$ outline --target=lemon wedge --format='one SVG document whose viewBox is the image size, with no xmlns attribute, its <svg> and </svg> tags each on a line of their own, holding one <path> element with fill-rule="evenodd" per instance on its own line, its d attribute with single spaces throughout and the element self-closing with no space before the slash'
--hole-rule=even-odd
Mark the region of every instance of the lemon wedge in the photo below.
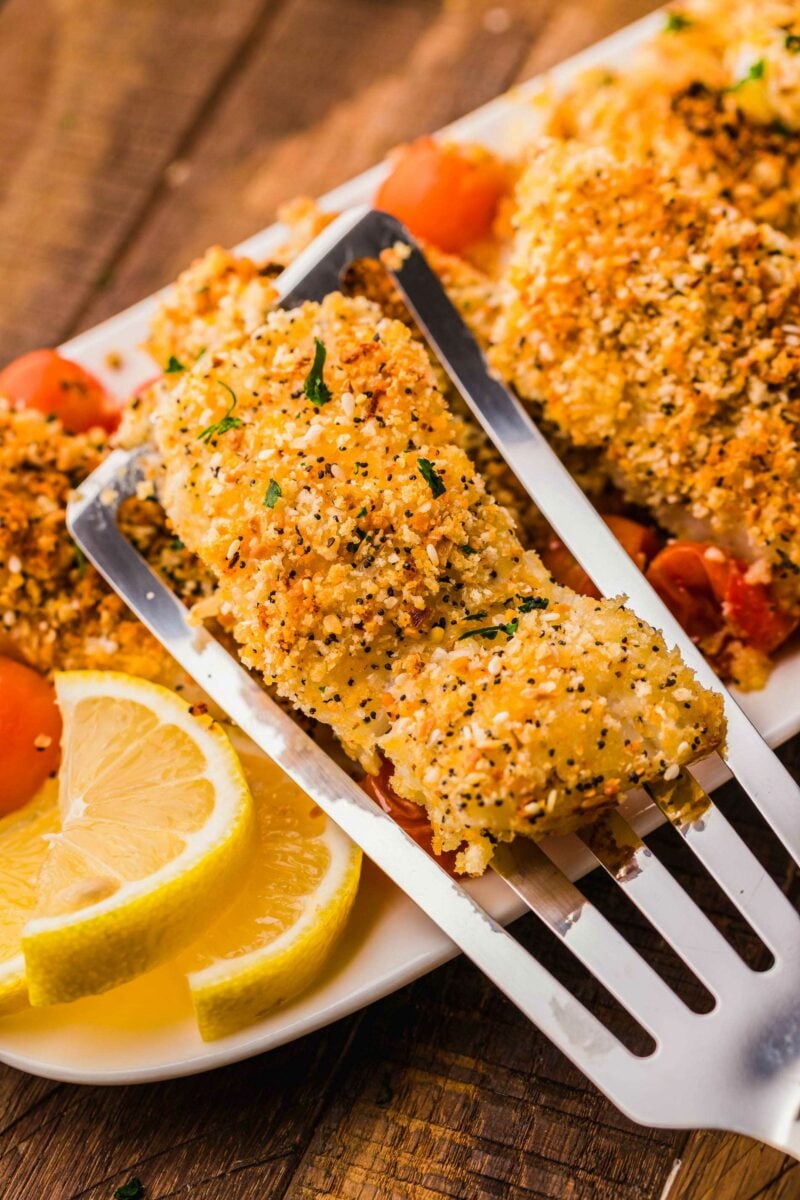
<svg viewBox="0 0 800 1200">
<path fill-rule="evenodd" d="M 56 781 L 48 781 L 33 800 L 22 808 L 0 819 L 0 1017 L 26 1007 L 28 1000 L 24 961 L 21 942 L 23 927 L 33 911 L 36 900 L 36 882 L 48 846 L 44 836 L 59 830 Z"/>
<path fill-rule="evenodd" d="M 61 831 L 50 834 L 39 879 L 36 909 L 24 928 L 22 943 L 30 1002 L 34 1005 L 57 1003 L 108 990 L 154 967 L 194 940 L 235 893 L 255 844 L 252 800 L 241 766 L 226 734 L 205 712 L 190 708 L 178 695 L 158 685 L 120 673 L 84 671 L 57 674 L 56 689 L 64 725 L 59 791 Z"/>
<path fill-rule="evenodd" d="M 320 973 L 347 920 L 357 892 L 362 858 L 360 849 L 325 816 L 312 800 L 241 734 L 232 736 L 252 791 L 255 806 L 258 844 L 247 875 L 233 904 L 178 961 L 185 970 L 201 1036 L 206 1040 L 216 1039 L 255 1022 L 277 1006 L 303 992 Z"/>
</svg>

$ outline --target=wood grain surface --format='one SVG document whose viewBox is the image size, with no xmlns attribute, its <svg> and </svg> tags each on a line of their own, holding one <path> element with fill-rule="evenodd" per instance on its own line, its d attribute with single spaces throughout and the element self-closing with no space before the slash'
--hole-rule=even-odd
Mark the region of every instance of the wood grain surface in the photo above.
<svg viewBox="0 0 800 1200">
<path fill-rule="evenodd" d="M 327 189 L 378 159 L 397 141 L 434 128 L 648 11 L 648 0 L 223 0 L 4 0 L 0 16 L 0 361 L 37 345 L 55 343 L 155 289 L 211 242 L 233 243 L 269 222 L 282 200 Z M 195 1200 L 367 1200 L 499 1197 L 532 1200 L 783 1200 L 800 1196 L 800 1167 L 772 1150 L 733 1136 L 643 1129 L 623 1118 L 469 964 L 458 960 L 369 1009 L 288 1047 L 213 1074 L 165 1084 L 104 1090 L 56 1084 L 0 1068 L 0 1194 L 4 1200 L 106 1200 L 133 1174 L 141 1178 L 147 1199 L 190 1196 Z M 585 890 L 691 1003 L 702 1007 L 703 995 L 675 958 L 602 878 L 591 876 Z M 746 954 L 757 956 L 758 948 L 668 830 L 654 837 L 667 863 Z M 515 927 L 522 941 L 614 1026 L 620 1016 L 530 917 Z M 723 800 L 786 889 L 796 887 L 793 871 L 742 801 L 730 792 Z M 800 764 L 797 742 L 783 752 L 796 769 Z"/>
</svg>

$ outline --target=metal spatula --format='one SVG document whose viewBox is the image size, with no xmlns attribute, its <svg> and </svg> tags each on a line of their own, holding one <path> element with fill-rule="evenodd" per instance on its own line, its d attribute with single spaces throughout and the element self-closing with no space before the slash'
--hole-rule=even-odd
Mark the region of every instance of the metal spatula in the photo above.
<svg viewBox="0 0 800 1200">
<path fill-rule="evenodd" d="M 207 631 L 190 624 L 187 611 L 119 532 L 116 509 L 143 478 L 143 451 L 115 451 L 85 483 L 68 511 L 69 531 L 94 565 L 178 662 L 237 724 L 309 794 L 527 1016 L 628 1116 L 647 1125 L 722 1128 L 755 1136 L 800 1158 L 800 920 L 789 902 L 690 774 L 649 787 L 652 798 L 775 956 L 768 972 L 749 968 L 620 815 L 582 835 L 583 842 L 712 994 L 717 1004 L 710 1013 L 695 1014 L 552 862 L 547 846 L 520 840 L 499 848 L 493 865 L 528 905 L 651 1035 L 657 1048 L 642 1058 L 631 1052 L 393 822 L 272 700 L 231 654 Z M 626 592 L 635 611 L 665 632 L 705 684 L 723 693 L 731 743 L 725 761 L 795 859 L 800 862 L 800 791 L 594 510 L 516 399 L 488 372 L 482 354 L 411 236 L 395 219 L 361 208 L 344 214 L 281 276 L 277 285 L 285 307 L 335 291 L 353 260 L 381 257 L 423 333 L 456 387 L 553 527 L 600 588 L 608 594 Z"/>
</svg>

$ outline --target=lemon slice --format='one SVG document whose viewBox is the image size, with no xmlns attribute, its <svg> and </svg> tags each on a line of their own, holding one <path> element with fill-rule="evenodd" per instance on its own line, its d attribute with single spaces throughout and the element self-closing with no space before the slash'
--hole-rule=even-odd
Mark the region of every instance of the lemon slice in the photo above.
<svg viewBox="0 0 800 1200">
<path fill-rule="evenodd" d="M 36 910 L 22 932 L 30 1002 L 35 1005 L 63 1002 L 109 989 L 153 967 L 190 943 L 232 897 L 255 844 L 252 800 L 239 761 L 224 731 L 209 717 L 159 685 L 118 673 L 86 671 L 57 674 L 55 686 L 64 724 L 59 791 L 62 831 L 51 835 L 40 875 Z"/>
<path fill-rule="evenodd" d="M 28 998 L 21 939 L 23 927 L 33 911 L 36 900 L 36 882 L 47 848 L 45 836 L 58 830 L 57 784 L 49 780 L 34 799 L 21 809 L 0 819 L 0 1017 L 27 1006 Z"/>
<path fill-rule="evenodd" d="M 304 991 L 319 975 L 346 922 L 358 888 L 362 851 L 319 810 L 312 800 L 241 734 L 232 735 L 254 796 L 258 846 L 244 884 L 231 908 L 180 958 L 180 966 L 185 969 L 201 1035 L 206 1040 L 216 1039 L 259 1020 L 275 1007 Z"/>
</svg>

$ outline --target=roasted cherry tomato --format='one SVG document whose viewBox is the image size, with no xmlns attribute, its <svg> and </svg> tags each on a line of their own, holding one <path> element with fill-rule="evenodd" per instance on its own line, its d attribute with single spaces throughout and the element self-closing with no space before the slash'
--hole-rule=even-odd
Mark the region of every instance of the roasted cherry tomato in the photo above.
<svg viewBox="0 0 800 1200">
<path fill-rule="evenodd" d="M 653 560 L 646 573 L 648 579 L 688 634 L 695 639 L 709 635 L 721 629 L 724 623 L 722 608 L 730 574 L 729 559 L 716 550 L 710 558 L 706 556 L 707 544 L 677 541 L 664 548 Z"/>
<path fill-rule="evenodd" d="M 60 753 L 61 719 L 52 685 L 34 670 L 10 658 L 0 658 L 0 816 L 30 801 L 50 774 L 57 770 Z"/>
<path fill-rule="evenodd" d="M 798 625 L 798 620 L 781 610 L 764 584 L 747 582 L 747 564 L 726 555 L 719 549 L 707 543 L 678 541 L 666 547 L 654 558 L 647 572 L 648 579 L 689 634 L 695 639 L 716 632 L 726 624 L 733 634 L 749 645 L 767 654 L 777 649 L 791 634 Z"/>
<path fill-rule="evenodd" d="M 430 137 L 424 137 L 397 150 L 392 170 L 379 188 L 375 200 L 376 207 L 393 215 L 403 222 L 413 234 L 450 253 L 459 253 L 467 246 L 489 235 L 501 199 L 510 186 L 508 172 L 501 162 L 482 148 L 439 143 Z"/>
<path fill-rule="evenodd" d="M 432 855 L 441 866 L 451 874 L 455 873 L 455 853 L 450 851 L 436 856 L 432 848 L 432 829 L 424 808 L 412 801 L 399 797 L 392 788 L 391 782 L 393 766 L 385 760 L 377 776 L 369 776 L 362 781 L 362 787 L 426 852 Z"/>
<path fill-rule="evenodd" d="M 0 373 L 0 395 L 22 406 L 36 409 L 45 414 L 55 416 L 69 433 L 80 433 L 98 425 L 112 433 L 119 423 L 121 412 L 120 405 L 106 390 L 99 380 L 79 364 L 65 358 L 54 350 L 40 349 L 29 353 L 9 363 Z"/>
<path fill-rule="evenodd" d="M 541 558 L 549 572 L 557 582 L 580 594 L 599 598 L 600 594 L 588 575 L 560 539 L 553 535 L 541 553 Z M 661 544 L 656 532 L 641 523 L 622 516 L 608 515 L 603 519 L 639 568 L 643 570 L 652 556 L 658 553 Z"/>
<path fill-rule="evenodd" d="M 732 572 L 723 607 L 728 624 L 735 634 L 751 645 L 766 654 L 772 653 L 790 637 L 799 624 L 798 619 L 780 609 L 773 600 L 767 587 L 762 584 L 749 584 L 744 577 L 744 572 L 741 568 Z"/>
</svg>

